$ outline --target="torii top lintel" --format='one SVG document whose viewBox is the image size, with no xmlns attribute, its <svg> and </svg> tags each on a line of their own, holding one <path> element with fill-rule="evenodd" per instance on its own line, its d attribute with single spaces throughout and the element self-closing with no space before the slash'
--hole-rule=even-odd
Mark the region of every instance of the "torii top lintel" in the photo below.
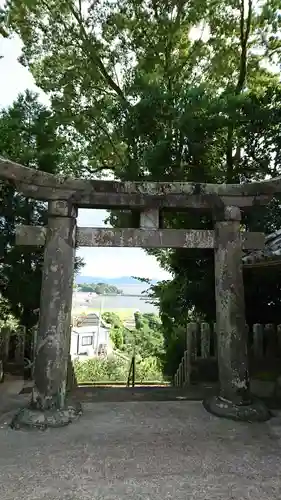
<svg viewBox="0 0 281 500">
<path fill-rule="evenodd" d="M 281 177 L 276 178 L 265 181 L 239 184 L 212 184 L 185 182 L 175 182 L 127 181 L 123 182 L 113 181 L 66 178 L 23 166 L 0 157 L 0 179 L 12 182 L 18 191 L 29 197 L 42 200 L 67 200 L 78 207 L 95 208 L 156 208 L 179 209 L 198 208 L 211 209 L 215 206 L 226 205 L 234 205 L 243 208 L 267 203 L 274 196 L 281 193 Z"/>
</svg>

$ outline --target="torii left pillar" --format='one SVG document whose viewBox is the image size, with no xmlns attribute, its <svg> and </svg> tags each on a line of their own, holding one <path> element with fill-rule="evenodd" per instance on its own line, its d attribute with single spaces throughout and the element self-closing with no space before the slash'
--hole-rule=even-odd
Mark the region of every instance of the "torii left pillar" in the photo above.
<svg viewBox="0 0 281 500">
<path fill-rule="evenodd" d="M 37 337 L 32 400 L 28 408 L 21 410 L 14 419 L 12 425 L 16 427 L 26 426 L 35 427 L 54 427 L 66 425 L 82 412 L 80 407 L 69 403 L 66 399 L 66 388 L 71 326 L 71 313 L 75 255 L 76 225 L 77 210 L 67 202 L 62 201 L 49 202 L 48 213 L 48 223 L 46 236 L 40 305 L 39 329 Z"/>
</svg>

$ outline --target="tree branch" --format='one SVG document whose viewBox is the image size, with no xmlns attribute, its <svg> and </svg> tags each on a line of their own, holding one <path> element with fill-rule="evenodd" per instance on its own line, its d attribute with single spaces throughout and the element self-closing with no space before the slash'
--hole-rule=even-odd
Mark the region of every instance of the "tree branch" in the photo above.
<svg viewBox="0 0 281 500">
<path fill-rule="evenodd" d="M 101 59 L 97 55 L 96 53 L 93 53 L 93 48 L 91 43 L 89 40 L 88 35 L 83 24 L 83 18 L 79 16 L 74 7 L 71 0 L 69 0 L 69 8 L 71 13 L 77 22 L 80 30 L 82 40 L 86 43 L 88 49 L 87 53 L 95 64 L 96 64 L 99 69 L 101 74 L 104 78 L 107 83 L 115 92 L 121 99 L 125 103 L 127 108 L 131 106 L 130 105 L 126 98 L 121 89 L 115 82 L 107 71 Z"/>
<path fill-rule="evenodd" d="M 68 6 L 71 13 L 75 19 L 79 27 L 82 40 L 82 42 L 88 46 L 88 50 L 86 50 L 86 54 L 99 69 L 102 76 L 109 86 L 121 99 L 126 106 L 126 108 L 130 108 L 130 104 L 127 100 L 121 89 L 114 81 L 110 75 L 107 71 L 101 59 L 97 55 L 95 52 L 93 55 L 93 48 L 91 43 L 88 38 L 88 36 L 83 23 L 82 12 L 80 16 L 72 4 L 72 0 L 68 0 Z M 52 8 L 48 4 L 47 0 L 43 0 L 41 1 L 52 17 L 53 13 Z M 67 30 L 68 28 L 64 20 L 63 16 L 61 16 L 60 21 Z"/>
<path fill-rule="evenodd" d="M 180 24 L 181 18 L 185 4 L 186 4 L 186 0 L 178 0 L 177 9 L 177 13 L 174 24 L 174 32 L 178 29 Z"/>
<path fill-rule="evenodd" d="M 246 0 L 241 0 L 240 5 L 240 10 L 241 14 L 240 21 L 240 45 L 241 51 L 239 72 L 237 84 L 235 88 L 235 95 L 239 95 L 242 91 L 244 87 L 246 81 L 247 71 L 247 49 L 251 26 L 252 16 L 252 0 L 248 0 L 248 13 L 245 28 L 245 10 L 244 1 Z M 231 122 L 228 128 L 226 149 L 227 169 L 226 178 L 226 182 L 229 183 L 233 182 L 234 163 L 233 150 L 234 126 L 233 122 Z"/>
<path fill-rule="evenodd" d="M 106 164 L 105 162 L 101 162 L 103 163 L 99 167 L 95 169 L 91 169 L 90 167 L 85 166 L 84 169 L 85 170 L 90 174 L 96 174 L 101 172 L 105 170 L 111 171 L 114 172 L 114 169 Z"/>
<path fill-rule="evenodd" d="M 252 0 L 248 0 L 248 14 L 246 22 L 246 28 L 245 25 L 245 15 L 244 0 L 241 0 L 241 7 L 240 30 L 240 45 L 241 49 L 240 66 L 239 76 L 235 92 L 237 96 L 242 91 L 245 84 L 247 71 L 247 49 L 248 41 L 250 33 L 252 17 Z"/>
<path fill-rule="evenodd" d="M 154 16 L 157 21 L 159 21 L 159 16 L 158 9 L 157 0 L 152 0 L 152 7 L 154 12 Z"/>
</svg>

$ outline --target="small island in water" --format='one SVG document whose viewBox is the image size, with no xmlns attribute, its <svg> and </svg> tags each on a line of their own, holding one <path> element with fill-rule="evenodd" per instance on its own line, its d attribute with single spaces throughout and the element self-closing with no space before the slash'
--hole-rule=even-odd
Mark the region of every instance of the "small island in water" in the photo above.
<svg viewBox="0 0 281 500">
<path fill-rule="evenodd" d="M 81 283 L 76 285 L 76 289 L 78 292 L 93 293 L 94 293 L 98 295 L 123 295 L 123 291 L 119 289 L 114 285 L 112 285 L 104 283 Z"/>
</svg>

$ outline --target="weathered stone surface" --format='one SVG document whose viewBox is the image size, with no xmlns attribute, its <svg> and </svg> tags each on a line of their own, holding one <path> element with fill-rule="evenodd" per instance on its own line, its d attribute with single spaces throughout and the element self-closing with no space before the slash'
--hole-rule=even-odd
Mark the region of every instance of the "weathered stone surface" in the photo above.
<svg viewBox="0 0 281 500">
<path fill-rule="evenodd" d="M 159 210 L 155 209 L 149 209 L 145 211 L 140 213 L 140 228 L 157 229 L 159 228 Z"/>
<path fill-rule="evenodd" d="M 59 200 L 71 200 L 73 204 L 81 206 L 104 206 L 109 208 L 115 206 L 141 206 L 146 207 L 150 206 L 167 207 L 171 206 L 178 207 L 212 208 L 218 203 L 225 205 L 237 205 L 243 207 L 266 202 L 275 194 L 281 192 L 281 182 L 280 178 L 267 181 L 241 184 L 217 184 L 169 182 L 124 182 L 65 178 L 22 166 L 13 162 L 0 158 L 0 178 L 10 180 L 27 195 L 40 199 Z"/>
<path fill-rule="evenodd" d="M 238 405 L 250 403 L 247 343 L 245 323 L 244 291 L 242 269 L 242 253 L 240 233 L 240 217 L 239 210 L 235 206 L 233 210 L 227 209 L 226 215 L 230 220 L 216 223 L 215 228 L 216 235 L 215 262 L 216 317 L 217 342 L 220 388 L 220 396 Z M 231 213 L 235 220 L 231 220 Z"/>
<path fill-rule="evenodd" d="M 87 246 L 92 247 L 97 246 L 130 247 L 153 248 L 213 248 L 213 231 L 193 230 L 179 230 L 167 229 L 156 231 L 153 229 L 119 229 L 87 228 L 78 228 L 77 235 L 77 241 L 79 246 Z"/>
<path fill-rule="evenodd" d="M 265 422 L 271 418 L 271 413 L 267 408 L 262 401 L 254 399 L 248 404 L 242 405 L 244 404 L 238 405 L 231 401 L 226 400 L 218 396 L 216 396 L 208 399 L 203 402 L 205 409 L 216 416 L 230 419 L 239 421 L 254 422 Z"/>
<path fill-rule="evenodd" d="M 281 325 L 277 325 L 277 346 L 279 354 L 281 354 Z"/>
<path fill-rule="evenodd" d="M 52 200 L 49 204 L 50 214 L 48 228 L 18 229 L 17 240 L 20 244 L 45 245 L 44 273 L 41 300 L 41 311 L 35 370 L 35 388 L 33 396 L 33 408 L 46 412 L 64 408 L 66 389 L 66 377 L 70 330 L 70 322 L 75 243 L 81 246 L 110 246 L 154 248 L 215 248 L 218 348 L 221 388 L 220 398 L 228 402 L 230 415 L 234 406 L 242 407 L 250 403 L 244 306 L 244 295 L 242 275 L 242 248 L 249 249 L 264 248 L 264 236 L 260 233 L 240 233 L 240 222 L 241 216 L 239 208 L 266 202 L 275 194 L 281 192 L 281 178 L 260 183 L 248 183 L 239 185 L 186 183 L 93 181 L 81 179 L 66 179 L 18 165 L 0 158 L 0 178 L 12 180 L 17 188 L 30 197 Z M 109 229 L 81 228 L 75 233 L 76 206 L 107 208 L 120 207 L 141 210 L 140 229 Z M 157 230 L 159 223 L 158 209 L 207 208 L 214 213 L 217 221 L 215 231 L 189 230 Z M 194 354 L 191 347 L 191 359 Z"/>
<path fill-rule="evenodd" d="M 54 408 L 41 411 L 31 405 L 25 408 L 20 409 L 13 418 L 11 424 L 11 428 L 18 430 L 24 428 L 44 430 L 50 428 L 63 427 L 78 419 L 82 413 L 81 403 L 67 403 L 63 408 L 58 409 Z"/>
<path fill-rule="evenodd" d="M 73 364 L 70 353 L 68 356 L 67 376 L 67 382 L 66 387 L 67 393 L 71 393 L 72 391 L 78 387 L 77 379 L 75 373 Z"/>
<path fill-rule="evenodd" d="M 213 195 L 189 195 L 182 193 L 177 194 L 169 193 L 164 197 L 160 194 L 150 195 L 149 194 L 113 192 L 97 192 L 92 188 L 83 190 L 66 188 L 62 186 L 56 189 L 50 187 L 33 185 L 13 181 L 16 188 L 28 197 L 43 200 L 70 200 L 81 208 L 93 208 L 102 209 L 115 208 L 130 209 L 133 207 L 143 209 L 147 207 L 159 208 L 165 208 L 166 211 L 179 209 L 185 211 L 191 208 L 196 209 L 212 210 L 216 202 Z M 232 204 L 245 208 L 269 203 L 271 198 L 269 195 L 248 196 L 225 196 L 221 195 L 219 199 L 222 206 Z"/>
<path fill-rule="evenodd" d="M 159 194 L 164 196 L 170 193 L 199 194 L 205 195 L 210 194 L 214 194 L 222 196 L 241 196 L 266 194 L 273 195 L 281 192 L 281 177 L 259 182 L 236 184 L 213 184 L 190 182 L 175 182 L 129 181 L 121 182 L 115 181 L 93 180 L 66 178 L 23 166 L 16 163 L 0 157 L 0 178 L 19 181 L 27 184 L 31 184 L 59 189 L 63 188 L 73 190 L 87 190 L 91 186 L 96 192 L 113 193 L 120 192 L 133 194 L 138 193 L 149 195 Z"/>
<path fill-rule="evenodd" d="M 191 363 L 190 365 L 190 352 L 186 350 L 184 353 L 184 376 L 185 386 L 188 386 L 190 383 Z"/>
<path fill-rule="evenodd" d="M 70 335 L 72 291 L 75 251 L 75 236 L 76 220 L 71 217 L 55 217 L 50 214 L 47 231 L 47 236 L 45 248 L 39 324 L 34 373 L 35 386 L 33 394 L 33 405 L 43 411 L 63 408 L 65 400 L 68 356 L 69 351 Z M 52 211 L 52 203 L 48 209 Z"/>
<path fill-rule="evenodd" d="M 76 242 L 78 246 L 87 246 L 92 247 L 96 246 L 139 247 L 147 248 L 151 247 L 170 248 L 214 248 L 214 231 L 196 230 L 164 229 L 157 231 L 152 226 L 157 223 L 156 219 L 144 222 L 151 225 L 151 229 L 133 229 L 111 229 L 78 227 L 76 234 Z M 16 245 L 44 246 L 47 232 L 46 228 L 38 226 L 23 226 L 16 226 Z M 264 235 L 261 233 L 246 233 L 241 235 L 241 242 L 243 249 L 256 248 L 264 248 Z"/>
<path fill-rule="evenodd" d="M 211 338 L 210 331 L 210 325 L 207 323 L 201 323 L 201 357 L 204 358 L 208 358 L 210 355 L 210 336 Z"/>
<path fill-rule="evenodd" d="M 197 356 L 197 343 L 196 339 L 198 327 L 196 322 L 191 322 L 187 324 L 186 337 L 186 348 L 189 353 L 190 364 L 191 363 L 192 364 L 195 360 Z"/>
<path fill-rule="evenodd" d="M 215 278 L 216 300 L 216 321 L 217 343 L 220 389 L 220 395 L 204 401 L 204 407 L 210 412 L 218 416 L 237 420 L 250 421 L 266 421 L 270 415 L 264 404 L 258 401 L 253 401 L 250 394 L 247 348 L 247 332 L 245 318 L 244 293 L 242 266 L 242 244 L 240 230 L 241 213 L 238 207 L 227 207 L 225 211 L 225 221 L 216 222 L 215 227 L 216 240 L 215 245 Z"/>
<path fill-rule="evenodd" d="M 238 206 L 226 206 L 224 212 L 224 220 L 227 221 L 241 221 L 241 212 Z"/>
<path fill-rule="evenodd" d="M 55 201 L 50 201 L 49 204 L 49 211 L 50 217 L 69 217 L 76 218 L 78 214 L 78 211 L 76 207 L 71 203 L 67 202 L 63 200 L 57 200 Z"/>
<path fill-rule="evenodd" d="M 262 358 L 264 354 L 263 339 L 263 325 L 259 324 L 254 324 L 253 327 L 253 347 L 254 355 L 256 359 L 260 359 Z"/>
<path fill-rule="evenodd" d="M 273 324 L 266 324 L 264 329 L 266 344 L 266 356 L 271 359 L 274 358 L 276 352 L 277 346 L 277 341 L 275 327 Z"/>
<path fill-rule="evenodd" d="M 276 377 L 273 388 L 272 395 L 272 397 L 274 398 L 275 402 L 276 400 L 280 402 L 281 400 L 281 377 L 280 375 Z"/>
</svg>

